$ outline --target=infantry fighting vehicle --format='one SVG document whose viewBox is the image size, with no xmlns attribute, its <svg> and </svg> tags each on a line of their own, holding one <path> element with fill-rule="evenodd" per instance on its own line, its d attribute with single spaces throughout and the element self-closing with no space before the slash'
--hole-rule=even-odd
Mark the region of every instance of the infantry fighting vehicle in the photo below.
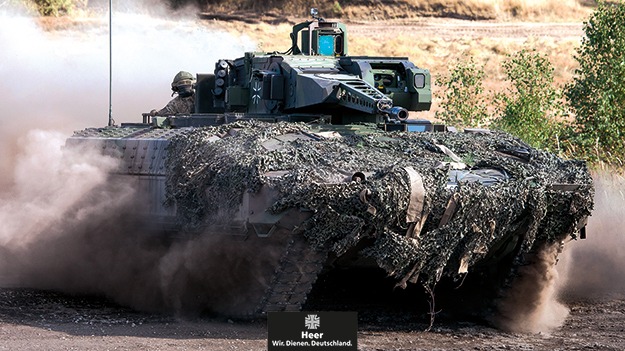
<svg viewBox="0 0 625 351">
<path fill-rule="evenodd" d="M 267 311 L 300 310 L 320 273 L 354 266 L 386 274 L 396 288 L 418 283 L 431 290 L 441 281 L 473 280 L 483 288 L 478 295 L 491 298 L 507 285 L 526 256 L 542 248 L 584 235 L 584 227 L 592 206 L 592 181 L 584 162 L 564 159 L 530 147 L 511 135 L 493 131 L 459 131 L 409 115 L 431 108 L 430 71 L 417 67 L 406 58 L 349 56 L 346 27 L 342 23 L 323 20 L 313 11 L 313 19 L 293 26 L 290 49 L 284 53 L 247 52 L 242 58 L 218 60 L 212 73 L 197 75 L 194 113 L 168 116 L 145 114 L 142 122 L 76 131 L 67 144 L 92 144 L 120 161 L 112 177 L 134 186 L 140 200 L 135 217 L 163 232 L 224 238 L 219 245 L 227 245 L 247 263 L 228 268 L 254 271 L 253 278 L 235 289 L 246 297 L 229 299 L 234 314 L 257 315 Z M 368 286 L 375 290 L 380 284 L 373 279 Z"/>
</svg>

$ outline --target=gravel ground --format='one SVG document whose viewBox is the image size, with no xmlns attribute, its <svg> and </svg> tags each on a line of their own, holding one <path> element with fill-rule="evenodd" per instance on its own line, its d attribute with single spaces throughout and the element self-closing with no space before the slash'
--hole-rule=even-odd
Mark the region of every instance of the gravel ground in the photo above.
<svg viewBox="0 0 625 351">
<path fill-rule="evenodd" d="M 59 293 L 27 289 L 0 289 L 0 350 L 263 350 L 267 348 L 267 327 L 265 321 L 237 321 L 209 318 L 183 319 L 169 316 L 142 313 L 118 306 L 106 300 L 92 297 L 63 295 Z M 591 301 L 568 301 L 570 313 L 564 325 L 551 333 L 526 334 L 520 333 L 506 333 L 482 324 L 471 322 L 437 322 L 431 332 L 424 332 L 426 325 L 423 321 L 415 322 L 400 316 L 394 320 L 394 315 L 382 314 L 359 321 L 358 345 L 360 350 L 601 350 L 623 350 L 625 346 L 625 296 L 617 296 L 610 299 Z"/>
</svg>

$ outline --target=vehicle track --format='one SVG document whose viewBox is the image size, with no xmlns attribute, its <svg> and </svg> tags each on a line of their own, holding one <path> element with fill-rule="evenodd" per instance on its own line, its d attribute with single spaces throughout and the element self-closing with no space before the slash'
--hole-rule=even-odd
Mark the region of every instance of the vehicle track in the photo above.
<svg viewBox="0 0 625 351">
<path fill-rule="evenodd" d="M 274 275 L 272 283 L 263 300 L 260 308 L 261 312 L 286 311 L 299 311 L 304 303 L 306 302 L 307 296 L 322 269 L 327 257 L 327 252 L 320 252 L 313 250 L 301 234 L 293 234 Z"/>
</svg>

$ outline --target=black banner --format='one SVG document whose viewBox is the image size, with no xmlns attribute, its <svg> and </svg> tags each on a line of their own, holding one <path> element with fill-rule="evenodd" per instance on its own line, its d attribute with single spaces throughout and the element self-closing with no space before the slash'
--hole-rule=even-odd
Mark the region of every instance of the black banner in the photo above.
<svg viewBox="0 0 625 351">
<path fill-rule="evenodd" d="M 268 351 L 276 351 L 289 350 L 306 351 L 310 350 L 353 351 L 357 351 L 357 312 L 268 312 Z"/>
</svg>

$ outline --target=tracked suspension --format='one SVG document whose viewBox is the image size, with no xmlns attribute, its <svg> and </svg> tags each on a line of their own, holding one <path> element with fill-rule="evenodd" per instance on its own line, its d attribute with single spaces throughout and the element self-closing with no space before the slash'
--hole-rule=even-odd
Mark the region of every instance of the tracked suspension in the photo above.
<svg viewBox="0 0 625 351">
<path fill-rule="evenodd" d="M 298 233 L 292 235 L 284 254 L 281 258 L 278 266 L 275 271 L 273 278 L 258 309 L 258 314 L 266 314 L 267 312 L 282 311 L 300 311 L 303 304 L 306 302 L 307 296 L 323 267 L 328 255 L 327 251 L 320 252 L 313 249 L 307 242 L 303 235 Z"/>
</svg>

